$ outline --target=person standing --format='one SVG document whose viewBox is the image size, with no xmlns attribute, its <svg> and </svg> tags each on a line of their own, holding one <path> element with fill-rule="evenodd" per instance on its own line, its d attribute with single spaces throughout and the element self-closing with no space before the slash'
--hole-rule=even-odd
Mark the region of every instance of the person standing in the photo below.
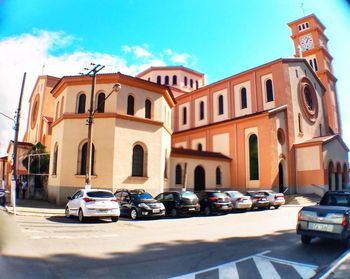
<svg viewBox="0 0 350 279">
<path fill-rule="evenodd" d="M 22 189 L 22 183 L 20 179 L 21 178 L 18 178 L 16 184 L 16 199 L 20 198 L 19 197 L 20 190 Z"/>
<path fill-rule="evenodd" d="M 24 200 L 25 198 L 26 191 L 28 187 L 28 183 L 27 180 L 24 180 L 22 184 L 22 195 Z"/>
</svg>

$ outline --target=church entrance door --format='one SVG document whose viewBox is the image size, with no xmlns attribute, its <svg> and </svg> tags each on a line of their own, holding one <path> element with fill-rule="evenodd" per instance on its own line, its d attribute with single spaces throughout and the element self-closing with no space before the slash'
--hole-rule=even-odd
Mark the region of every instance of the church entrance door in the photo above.
<svg viewBox="0 0 350 279">
<path fill-rule="evenodd" d="M 194 191 L 206 190 L 205 189 L 205 171 L 203 167 L 199 166 L 198 165 L 195 169 L 194 178 Z"/>
</svg>

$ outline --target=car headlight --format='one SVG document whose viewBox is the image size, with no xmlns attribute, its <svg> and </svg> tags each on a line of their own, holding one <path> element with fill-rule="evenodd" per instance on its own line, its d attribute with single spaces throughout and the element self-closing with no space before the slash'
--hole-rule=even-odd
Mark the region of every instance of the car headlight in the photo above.
<svg viewBox="0 0 350 279">
<path fill-rule="evenodd" d="M 160 203 L 160 209 L 164 210 L 165 208 L 163 203 Z"/>
<path fill-rule="evenodd" d="M 149 210 L 151 209 L 148 205 L 144 203 L 141 203 L 137 206 L 144 209 Z"/>
</svg>

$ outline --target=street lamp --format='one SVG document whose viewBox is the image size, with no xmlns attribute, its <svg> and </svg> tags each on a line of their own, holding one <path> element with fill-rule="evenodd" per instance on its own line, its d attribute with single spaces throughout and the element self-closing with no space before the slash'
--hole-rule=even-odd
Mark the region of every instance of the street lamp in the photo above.
<svg viewBox="0 0 350 279">
<path fill-rule="evenodd" d="M 85 189 L 91 189 L 91 180 L 92 160 L 92 127 L 93 123 L 94 115 L 99 109 L 99 107 L 98 107 L 94 110 L 93 102 L 94 98 L 94 94 L 96 81 L 96 74 L 105 67 L 99 64 L 97 65 L 91 63 L 94 67 L 93 69 L 89 71 L 87 75 L 92 76 L 92 83 L 90 99 L 90 108 L 88 112 L 87 124 L 88 126 L 88 139 L 86 168 L 85 181 Z M 121 89 L 121 85 L 119 83 L 115 83 L 111 91 L 103 101 L 103 105 L 105 102 L 113 92 L 117 92 Z"/>
</svg>

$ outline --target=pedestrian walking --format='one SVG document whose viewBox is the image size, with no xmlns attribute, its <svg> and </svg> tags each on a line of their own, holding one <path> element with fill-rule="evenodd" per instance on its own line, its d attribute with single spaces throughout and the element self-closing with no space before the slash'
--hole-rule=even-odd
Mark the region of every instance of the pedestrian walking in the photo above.
<svg viewBox="0 0 350 279">
<path fill-rule="evenodd" d="M 22 195 L 24 200 L 25 198 L 26 191 L 28 187 L 28 183 L 27 180 L 24 180 L 22 184 Z"/>
</svg>

